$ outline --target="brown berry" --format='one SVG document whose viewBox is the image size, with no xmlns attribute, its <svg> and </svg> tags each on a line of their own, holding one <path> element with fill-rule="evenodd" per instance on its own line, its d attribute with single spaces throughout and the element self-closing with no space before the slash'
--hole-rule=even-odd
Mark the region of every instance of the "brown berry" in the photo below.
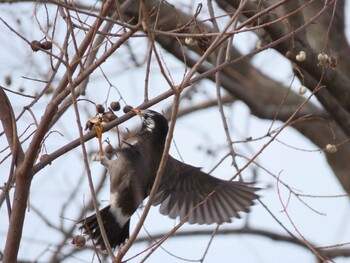
<svg viewBox="0 0 350 263">
<path fill-rule="evenodd" d="M 50 41 L 45 41 L 41 43 L 41 47 L 45 50 L 51 50 L 52 48 L 52 42 Z"/>
<path fill-rule="evenodd" d="M 112 102 L 111 102 L 110 106 L 113 111 L 119 111 L 121 108 L 121 106 L 119 102 L 118 101 L 114 101 Z"/>
<path fill-rule="evenodd" d="M 11 85 L 12 83 L 12 79 L 10 75 L 6 76 L 5 75 L 4 81 L 7 86 Z"/>
<path fill-rule="evenodd" d="M 289 50 L 285 53 L 286 58 L 291 59 L 294 57 L 293 54 L 293 52 Z"/>
<path fill-rule="evenodd" d="M 86 241 L 85 237 L 80 235 L 77 235 L 73 237 L 72 244 L 73 244 L 77 247 L 80 248 L 84 246 L 86 242 Z"/>
<path fill-rule="evenodd" d="M 112 154 L 114 151 L 113 147 L 109 144 L 105 147 L 105 152 L 108 154 Z"/>
<path fill-rule="evenodd" d="M 103 114 L 105 111 L 105 109 L 103 105 L 101 104 L 96 104 L 96 111 L 99 113 Z"/>
<path fill-rule="evenodd" d="M 211 43 L 211 38 L 210 36 L 208 37 L 201 37 L 197 40 L 197 44 L 200 49 L 204 52 L 207 50 Z"/>
<path fill-rule="evenodd" d="M 125 107 L 124 105 L 123 112 L 126 113 L 130 112 L 130 111 L 134 108 L 130 105 L 126 105 Z"/>
<path fill-rule="evenodd" d="M 42 47 L 42 45 L 39 41 L 35 40 L 30 43 L 31 49 L 35 52 L 39 51 Z"/>
<path fill-rule="evenodd" d="M 329 56 L 328 59 L 329 66 L 333 69 L 335 69 L 337 66 L 337 58 L 334 56 Z"/>
</svg>

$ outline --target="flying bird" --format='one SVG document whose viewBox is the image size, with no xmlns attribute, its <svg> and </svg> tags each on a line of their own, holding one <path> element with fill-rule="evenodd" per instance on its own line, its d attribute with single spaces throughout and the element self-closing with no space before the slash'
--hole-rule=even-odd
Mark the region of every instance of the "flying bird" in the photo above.
<svg viewBox="0 0 350 263">
<path fill-rule="evenodd" d="M 140 131 L 126 140 L 117 152 L 117 160 L 110 160 L 102 155 L 101 162 L 109 171 L 110 177 L 110 204 L 100 211 L 105 231 L 109 242 L 112 248 L 122 245 L 129 236 L 130 218 L 146 197 L 148 197 L 152 188 L 161 159 L 168 130 L 168 122 L 166 118 L 155 111 L 134 109 L 133 112 L 141 117 L 142 125 Z M 249 212 L 250 208 L 258 197 L 256 193 L 258 189 L 250 183 L 222 180 L 205 173 L 198 168 L 177 160 L 169 155 L 165 169 L 163 173 L 162 180 L 154 199 L 153 205 L 160 205 L 160 212 L 174 219 L 179 217 L 181 220 L 187 216 L 186 221 L 191 224 L 206 224 L 230 222 L 233 217 L 240 218 L 239 212 Z M 80 221 L 80 228 L 94 240 L 95 244 L 100 246 L 102 250 L 106 249 L 97 220 L 95 213 Z"/>
</svg>

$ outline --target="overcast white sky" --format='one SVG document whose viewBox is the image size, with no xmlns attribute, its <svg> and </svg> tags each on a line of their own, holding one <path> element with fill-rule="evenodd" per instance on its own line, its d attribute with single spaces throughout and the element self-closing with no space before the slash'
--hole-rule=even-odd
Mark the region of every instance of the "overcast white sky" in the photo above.
<svg viewBox="0 0 350 263">
<path fill-rule="evenodd" d="M 30 199 L 31 205 L 38 209 L 56 225 L 71 226 L 85 200 L 89 198 L 90 194 L 86 177 L 81 182 L 82 187 L 70 201 L 63 219 L 60 212 L 71 190 L 85 173 L 81 155 L 81 149 L 77 148 L 55 161 L 36 175 L 32 184 Z M 258 158 L 257 162 L 295 189 L 307 194 L 334 195 L 344 193 L 326 163 L 322 152 L 316 151 L 311 152 L 296 150 L 274 141 Z M 348 198 L 310 198 L 305 200 L 317 213 L 311 210 L 292 197 L 288 207 L 288 211 L 297 227 L 307 240 L 321 246 L 326 246 L 349 241 L 350 231 L 350 212 Z M 179 119 L 177 123 L 174 139 L 182 158 L 188 163 L 202 167 L 204 171 L 210 171 L 226 152 L 224 135 L 218 110 L 214 108 Z M 207 255 L 205 262 L 314 262 L 315 258 L 308 250 L 286 243 L 272 241 L 267 238 L 247 235 L 216 236 Z M 11 88 L 25 87 L 27 93 L 33 94 L 43 86 L 23 78 L 38 76 L 38 67 L 40 72 L 49 71 L 42 54 L 27 55 L 32 52 L 27 45 L 0 23 L 0 36 L 2 51 L 0 55 L 0 85 L 5 86 L 3 77 L 11 75 L 13 82 Z M 31 210 L 26 214 L 26 218 L 19 258 L 47 262 L 55 248 L 50 245 L 63 237 L 49 227 Z M 144 84 L 145 69 L 141 68 L 130 71 L 122 71 L 120 60 L 127 59 L 126 54 L 121 53 L 110 59 L 103 67 L 108 78 L 119 90 L 128 104 L 137 105 L 141 103 L 143 98 L 141 91 Z M 198 260 L 204 253 L 210 237 L 169 238 L 150 258 L 148 262 L 183 262 L 172 255 L 191 260 Z M 237 103 L 225 109 L 227 114 L 231 116 L 229 120 L 234 140 L 240 140 L 250 137 L 255 138 L 265 135 L 272 122 L 251 117 L 248 108 L 241 103 Z M 282 209 L 276 186 L 276 180 L 263 170 L 258 169 L 258 185 L 263 188 L 261 192 L 262 200 L 279 220 L 292 232 L 296 233 Z M 39 39 L 41 35 L 34 25 L 30 24 L 33 8 L 32 4 L 22 4 L 1 5 L 0 16 L 16 28 L 14 17 L 21 17 L 22 22 L 18 29 L 30 39 Z M 291 80 L 290 65 L 271 50 L 255 57 L 254 62 L 265 72 L 288 84 Z M 47 139 L 46 146 L 49 153 L 78 137 L 73 111 L 68 111 L 54 128 L 63 134 L 54 133 Z M 286 233 L 259 203 L 253 209 L 249 219 L 250 226 L 283 234 Z M 150 234 L 156 234 L 169 231 L 177 222 L 161 215 L 157 207 L 152 209 L 144 226 Z M 97 71 L 90 82 L 91 87 L 86 96 L 101 104 L 106 98 L 108 85 Z M 278 138 L 282 141 L 300 149 L 316 150 L 315 146 L 292 129 L 287 127 Z M 158 70 L 157 64 L 153 64 L 150 82 L 151 94 L 156 96 L 168 88 Z M 243 144 L 235 144 L 235 150 L 239 153 L 251 158 L 268 140 L 261 140 L 255 143 Z M 4 248 L 8 223 L 7 211 L 4 205 L 0 211 L 0 251 Z M 164 53 L 164 58 L 175 79 L 180 81 L 183 76 L 183 66 Z M 212 174 L 221 178 L 228 178 L 235 173 L 229 159 Z M 243 48 L 251 48 L 255 40 L 252 35 L 246 36 L 240 35 L 235 38 L 235 44 Z M 17 114 L 29 103 L 28 99 L 8 94 Z M 195 99 L 204 99 L 208 96 L 215 96 L 214 84 L 203 80 L 200 88 L 207 92 Z M 64 262 L 92 262 L 93 256 L 90 252 L 84 252 Z M 197 148 L 208 146 L 221 147 L 216 157 L 211 159 Z M 9 159 L 0 165 L 0 185 L 7 180 L 9 168 Z M 81 116 L 84 121 L 94 114 L 94 108 L 88 104 L 81 104 Z M 104 169 L 100 164 L 91 162 L 92 172 L 96 182 Z M 138 244 L 133 247 L 125 258 L 135 255 L 147 247 L 147 244 Z M 180 230 L 215 229 L 215 226 L 199 226 L 185 224 Z M 19 132 L 23 132 L 32 118 L 27 113 L 20 123 Z M 224 224 L 221 228 L 239 228 L 246 220 L 236 220 L 230 224 Z M 122 125 L 122 127 L 137 128 L 141 120 L 134 118 Z M 173 100 L 169 99 L 152 108 L 161 111 L 171 104 Z M 103 200 L 109 200 L 108 183 L 99 198 L 103 207 Z M 97 140 L 93 140 L 87 143 L 88 150 L 98 150 Z M 34 106 L 34 112 L 40 121 L 40 113 L 45 106 L 41 104 Z M 247 180 L 252 179 L 252 169 L 247 169 L 243 174 Z M 281 187 L 283 200 L 287 203 L 288 193 L 285 188 Z M 131 227 L 131 232 L 137 221 L 137 215 L 133 215 Z M 0 140 L 1 150 L 7 144 L 3 135 Z M 118 97 L 117 91 L 112 90 L 110 100 Z M 238 158 L 238 165 L 242 166 L 248 161 Z M 174 146 L 171 151 L 175 158 L 179 158 Z M 349 260 L 339 258 L 336 262 L 349 262 Z M 8 152 L 0 153 L 1 161 Z M 139 262 L 143 255 L 130 262 Z M 67 251 L 72 248 L 72 244 L 66 244 Z M 110 133 L 103 136 L 112 138 L 114 134 Z M 298 89 L 299 83 L 295 82 L 293 88 Z M 144 229 L 139 236 L 146 235 Z M 275 128 L 282 124 L 276 123 Z"/>
</svg>

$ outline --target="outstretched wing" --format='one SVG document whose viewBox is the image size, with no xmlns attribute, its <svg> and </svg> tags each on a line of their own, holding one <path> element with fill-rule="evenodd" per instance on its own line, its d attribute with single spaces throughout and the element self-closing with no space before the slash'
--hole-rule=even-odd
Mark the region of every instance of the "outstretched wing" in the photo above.
<svg viewBox="0 0 350 263">
<path fill-rule="evenodd" d="M 181 220 L 188 215 L 186 221 L 192 224 L 206 224 L 230 222 L 232 217 L 240 218 L 239 211 L 249 212 L 250 208 L 254 203 L 258 196 L 255 192 L 259 189 L 254 187 L 250 183 L 227 181 L 222 180 L 209 175 L 203 172 L 198 168 L 181 162 L 169 156 L 167 164 L 163 176 L 162 182 L 156 195 L 153 205 L 160 205 L 160 212 L 174 219 L 180 217 Z"/>
</svg>

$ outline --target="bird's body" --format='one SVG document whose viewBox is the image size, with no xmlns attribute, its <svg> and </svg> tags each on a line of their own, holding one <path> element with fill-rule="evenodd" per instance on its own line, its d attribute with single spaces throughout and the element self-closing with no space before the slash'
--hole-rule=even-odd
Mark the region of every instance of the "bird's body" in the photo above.
<svg viewBox="0 0 350 263">
<path fill-rule="evenodd" d="M 127 139 L 118 151 L 118 158 L 112 161 L 102 157 L 101 162 L 110 172 L 110 204 L 100 211 L 106 233 L 111 247 L 120 246 L 129 236 L 129 225 L 131 217 L 142 202 L 149 194 L 153 185 L 163 151 L 168 128 L 168 122 L 163 116 L 156 112 L 149 110 L 134 110 L 142 118 L 142 126 L 140 132 Z M 258 189 L 247 183 L 226 181 L 213 177 L 190 165 L 180 162 L 169 155 L 163 177 L 154 201 L 154 205 L 161 204 L 160 212 L 172 218 L 179 217 L 192 224 L 196 223 L 203 224 L 230 222 L 232 217 L 239 217 L 239 211 L 249 212 L 249 208 L 258 197 L 255 193 Z M 103 249 L 105 249 L 95 213 L 81 221 L 81 228 Z"/>
</svg>

